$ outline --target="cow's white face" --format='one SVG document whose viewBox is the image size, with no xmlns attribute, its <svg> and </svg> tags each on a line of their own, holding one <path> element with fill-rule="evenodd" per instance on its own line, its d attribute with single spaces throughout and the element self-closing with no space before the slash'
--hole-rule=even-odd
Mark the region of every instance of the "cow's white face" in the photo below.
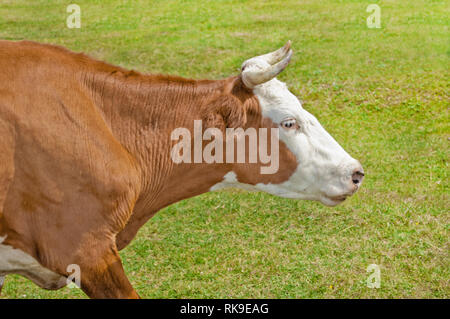
<svg viewBox="0 0 450 319">
<path fill-rule="evenodd" d="M 297 168 L 287 181 L 280 184 L 256 184 L 258 189 L 283 197 L 314 200 L 320 200 L 323 204 L 332 206 L 341 202 L 348 196 L 353 194 L 361 184 L 363 176 L 363 170 L 359 162 L 351 157 L 327 132 L 313 115 L 303 109 L 298 99 L 288 89 L 285 84 L 275 78 L 265 83 L 255 86 L 253 90 L 260 103 L 263 117 L 270 118 L 272 122 L 279 126 L 279 138 L 297 158 Z"/>
<path fill-rule="evenodd" d="M 294 156 L 296 161 L 296 167 L 292 174 L 285 180 L 276 183 L 258 182 L 249 184 L 243 183 L 235 173 L 231 172 L 226 175 L 223 182 L 218 185 L 213 189 L 225 186 L 231 186 L 264 191 L 279 196 L 300 199 L 317 200 L 326 205 L 333 206 L 338 204 L 357 191 L 362 182 L 364 174 L 361 164 L 347 153 L 343 149 L 325 130 L 314 116 L 302 108 L 301 104 L 295 95 L 290 92 L 285 84 L 275 78 L 289 63 L 292 54 L 289 41 L 284 47 L 274 52 L 247 60 L 243 63 L 241 77 L 245 86 L 252 89 L 259 102 L 263 117 L 269 119 L 279 127 L 279 138 Z M 280 156 L 280 166 L 284 158 Z M 284 157 L 286 161 L 293 156 Z"/>
</svg>

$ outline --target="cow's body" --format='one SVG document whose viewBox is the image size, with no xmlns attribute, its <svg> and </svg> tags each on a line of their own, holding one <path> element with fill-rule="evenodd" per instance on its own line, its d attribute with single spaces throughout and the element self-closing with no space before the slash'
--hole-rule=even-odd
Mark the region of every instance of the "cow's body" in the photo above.
<svg viewBox="0 0 450 319">
<path fill-rule="evenodd" d="M 206 192 L 224 180 L 224 176 L 232 170 L 239 182 L 252 185 L 259 183 L 271 185 L 285 182 L 297 169 L 297 161 L 287 146 L 282 143 L 280 149 L 280 168 L 277 174 L 263 177 L 257 169 L 258 165 L 204 164 L 175 164 L 170 159 L 171 145 L 170 132 L 177 127 L 192 128 L 194 119 L 202 119 L 210 126 L 222 128 L 231 126 L 256 127 L 272 127 L 273 123 L 263 118 L 258 100 L 238 76 L 218 81 L 197 81 L 165 76 L 144 75 L 100 62 L 58 47 L 30 42 L 16 42 L 0 41 L 0 204 L 0 277 L 9 273 L 19 273 L 29 278 L 42 287 L 52 289 L 64 287 L 69 265 L 76 264 L 81 267 L 81 288 L 91 297 L 113 297 L 129 298 L 138 297 L 125 275 L 117 252 L 129 243 L 143 224 L 160 209 L 174 202 Z M 234 112 L 235 107 L 245 107 L 245 113 Z M 223 112 L 224 105 L 232 108 Z"/>
</svg>

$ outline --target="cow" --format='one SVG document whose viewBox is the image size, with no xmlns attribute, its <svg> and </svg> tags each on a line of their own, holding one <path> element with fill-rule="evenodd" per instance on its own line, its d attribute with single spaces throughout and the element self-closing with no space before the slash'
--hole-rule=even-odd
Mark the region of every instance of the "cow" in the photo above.
<svg viewBox="0 0 450 319">
<path fill-rule="evenodd" d="M 176 76 L 144 74 L 108 64 L 58 46 L 27 41 L 0 41 L 0 214 L 0 284 L 8 274 L 20 274 L 44 289 L 58 289 L 64 287 L 72 273 L 69 266 L 76 265 L 80 271 L 80 288 L 91 298 L 139 298 L 125 274 L 118 252 L 129 244 L 139 230 L 156 212 L 175 202 L 224 187 L 233 187 L 266 192 L 280 197 L 318 201 L 329 206 L 337 205 L 356 192 L 362 184 L 364 173 L 361 164 L 353 158 L 328 134 L 315 117 L 303 109 L 300 102 L 276 76 L 289 64 L 292 55 L 291 42 L 273 52 L 249 59 L 244 62 L 238 75 L 218 80 L 194 80 Z M 268 174 L 260 170 L 265 164 L 260 160 L 251 163 L 247 161 L 179 162 L 173 160 L 173 148 L 176 142 L 171 133 L 179 127 L 193 133 L 194 125 L 199 120 L 202 132 L 212 128 L 221 132 L 234 128 L 270 129 L 276 136 L 279 163 L 276 171 Z M 244 149 L 247 155 L 251 146 L 249 142 Z M 233 150 L 224 148 L 225 153 Z"/>
</svg>

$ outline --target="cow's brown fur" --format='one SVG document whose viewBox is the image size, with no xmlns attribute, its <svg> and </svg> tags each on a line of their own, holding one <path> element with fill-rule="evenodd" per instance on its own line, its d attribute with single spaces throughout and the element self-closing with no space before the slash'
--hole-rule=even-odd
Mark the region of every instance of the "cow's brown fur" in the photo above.
<svg viewBox="0 0 450 319">
<path fill-rule="evenodd" d="M 295 158 L 284 145 L 280 145 L 280 169 L 276 175 L 260 175 L 259 164 L 174 164 L 170 158 L 170 151 L 174 143 L 170 138 L 170 132 L 177 127 L 193 128 L 193 121 L 202 119 L 205 126 L 218 127 L 223 130 L 227 127 L 271 127 L 274 123 L 262 117 L 257 99 L 242 83 L 239 76 L 216 81 L 183 79 L 179 77 L 160 75 L 145 75 L 97 61 L 82 54 L 75 54 L 63 48 L 26 41 L 18 42 L 0 41 L 0 202 L 0 236 L 7 236 L 4 244 L 22 250 L 33 257 L 43 266 L 63 276 L 67 276 L 67 264 L 79 264 L 82 271 L 82 289 L 92 298 L 134 298 L 138 297 L 125 275 L 117 252 L 132 240 L 141 226 L 160 209 L 175 202 L 206 192 L 215 184 L 221 182 L 226 173 L 233 170 L 242 182 L 252 184 L 259 182 L 279 183 L 285 181 L 297 167 Z"/>
</svg>

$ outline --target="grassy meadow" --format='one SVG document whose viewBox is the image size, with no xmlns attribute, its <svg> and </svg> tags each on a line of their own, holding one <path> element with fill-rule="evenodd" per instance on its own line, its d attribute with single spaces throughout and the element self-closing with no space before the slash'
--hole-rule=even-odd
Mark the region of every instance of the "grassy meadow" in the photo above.
<svg viewBox="0 0 450 319">
<path fill-rule="evenodd" d="M 354 0 L 204 1 L 91 1 L 7 0 L 0 3 L 0 38 L 12 40 L 26 39 L 62 45 L 114 64 L 148 73 L 168 73 L 186 77 L 218 79 L 236 74 L 244 59 L 274 50 L 290 39 L 293 44 L 294 56 L 289 66 L 279 77 L 349 153 L 363 164 L 367 176 L 360 191 L 341 205 L 331 209 L 319 203 L 278 198 L 264 193 L 252 193 L 232 189 L 203 195 L 177 203 L 161 211 L 144 226 L 130 246 L 121 252 L 127 275 L 142 298 L 450 298 L 450 269 L 449 248 L 450 214 L 448 165 L 450 137 L 449 105 L 450 7 L 447 1 L 358 1 Z M 65 288 L 58 291 L 44 291 L 20 276 L 8 276 L 1 298 L 87 298 L 81 290 Z M 81 8 L 81 29 L 68 29 L 66 6 L 76 2 Z M 366 7 L 375 2 L 381 7 L 381 28 L 368 28 Z M 377 289 L 368 288 L 366 268 L 372 263 L 380 266 L 381 286 Z"/>
</svg>

